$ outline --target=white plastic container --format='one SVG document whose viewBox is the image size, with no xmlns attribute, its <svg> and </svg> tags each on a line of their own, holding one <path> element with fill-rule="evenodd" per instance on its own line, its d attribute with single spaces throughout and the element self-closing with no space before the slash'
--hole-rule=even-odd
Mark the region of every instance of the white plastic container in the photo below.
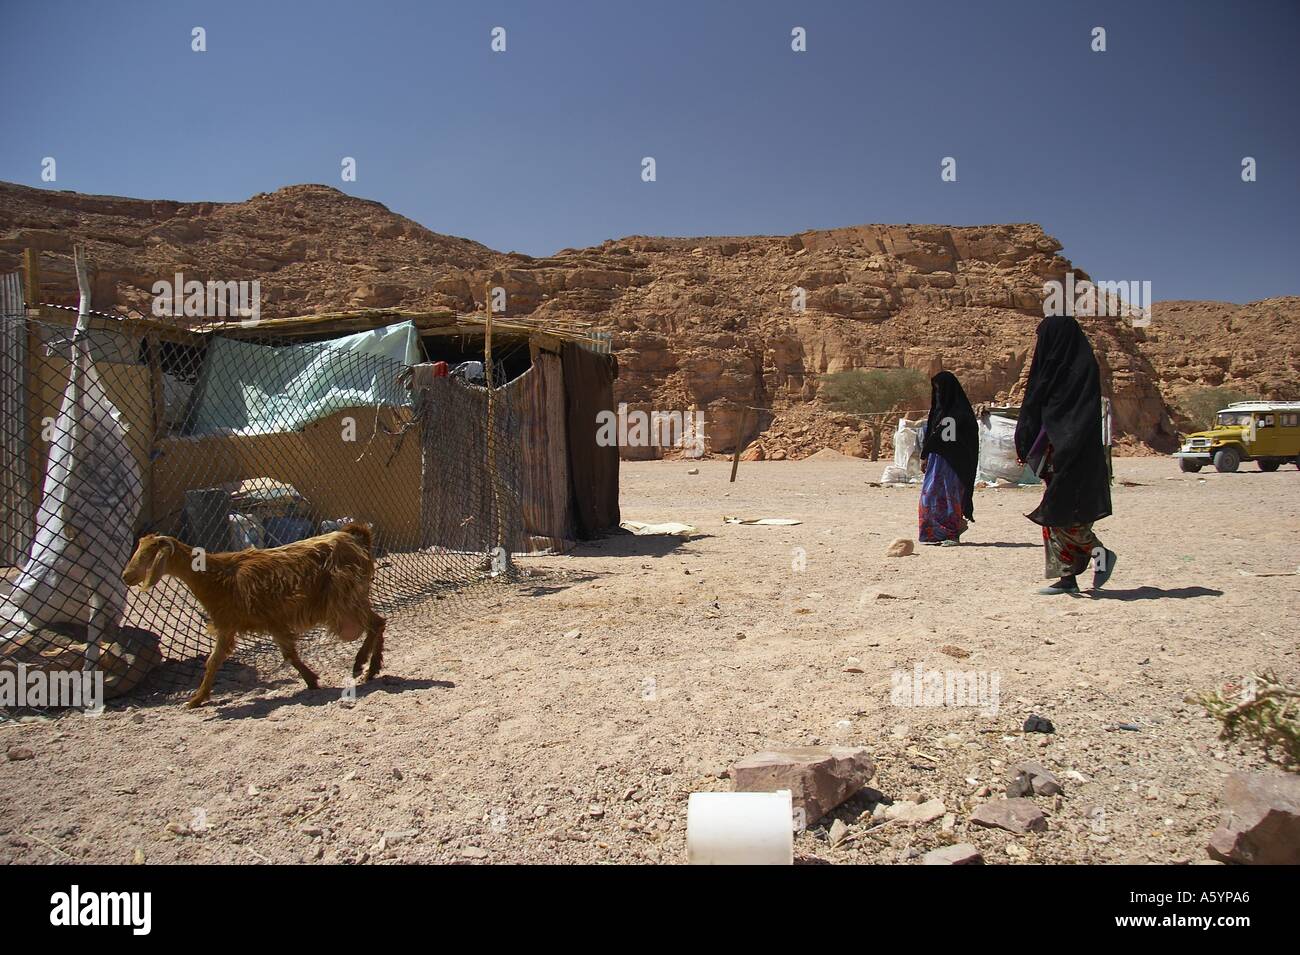
<svg viewBox="0 0 1300 955">
<path fill-rule="evenodd" d="M 785 790 L 774 792 L 704 792 L 690 794 L 687 812 L 687 845 L 688 865 L 793 865 L 793 817 L 791 793 Z"/>
</svg>

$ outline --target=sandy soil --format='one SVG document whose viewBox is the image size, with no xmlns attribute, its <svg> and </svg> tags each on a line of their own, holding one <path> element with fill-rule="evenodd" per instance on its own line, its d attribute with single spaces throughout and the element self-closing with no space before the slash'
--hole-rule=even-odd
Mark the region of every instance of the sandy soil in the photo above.
<svg viewBox="0 0 1300 955">
<path fill-rule="evenodd" d="M 1183 697 L 1267 666 L 1297 678 L 1297 577 L 1249 575 L 1296 571 L 1300 473 L 1181 474 L 1169 459 L 1117 460 L 1116 515 L 1099 525 L 1100 536 L 1121 558 L 1109 590 L 1092 596 L 1036 598 L 1044 563 L 1037 529 L 1022 517 L 1037 496 L 1035 489 L 981 490 L 969 542 L 897 559 L 883 556 L 891 539 L 915 536 L 917 490 L 869 486 L 881 466 L 849 459 L 742 464 L 737 484 L 727 484 L 727 462 L 629 464 L 623 468 L 624 519 L 693 522 L 703 534 L 694 540 L 622 537 L 524 563 L 539 575 L 485 602 L 440 606 L 391 628 L 384 679 L 362 688 L 354 704 L 339 699 L 346 664 L 334 653 L 319 659 L 327 688 L 309 693 L 283 669 L 252 682 L 233 665 L 205 709 L 184 712 L 173 699 L 129 701 L 94 719 L 78 715 L 0 723 L 0 752 L 20 743 L 36 752 L 30 761 L 0 761 L 0 862 L 190 862 L 683 862 L 686 797 L 694 790 L 731 788 L 725 770 L 735 759 L 771 746 L 823 742 L 869 747 L 879 765 L 874 785 L 795 840 L 803 861 L 898 862 L 946 842 L 973 841 L 991 862 L 1163 862 L 1203 860 L 1225 773 L 1264 765 L 1254 748 L 1223 744 L 1212 722 Z M 1050 820 L 1045 833 L 1020 836 L 968 826 L 970 808 L 1001 792 L 1008 766 L 1030 757 L 1064 777 L 1064 796 L 1037 798 Z M 926 669 L 980 671 L 1000 677 L 997 715 L 973 708 L 891 705 L 891 674 Z M 868 825 L 875 799 L 941 798 L 949 816 L 920 826 Z M 722 514 L 800 519 L 793 527 L 723 525 Z M 1053 736 L 1019 732 L 1031 711 L 1055 722 Z M 826 832 L 836 818 L 850 824 L 850 838 L 832 848 Z"/>
</svg>

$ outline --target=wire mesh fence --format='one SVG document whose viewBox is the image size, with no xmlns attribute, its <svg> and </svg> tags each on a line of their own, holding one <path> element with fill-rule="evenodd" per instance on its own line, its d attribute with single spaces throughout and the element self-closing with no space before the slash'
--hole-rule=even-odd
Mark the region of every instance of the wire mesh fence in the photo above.
<svg viewBox="0 0 1300 955">
<path fill-rule="evenodd" d="M 241 327 L 212 332 L 100 317 L 78 329 L 75 312 L 43 307 L 37 320 L 9 304 L 0 320 L 0 402 L 2 522 L 0 526 L 0 684 L 25 672 L 101 673 L 107 698 L 135 690 L 171 691 L 193 687 L 211 645 L 204 608 L 183 579 L 166 575 L 148 589 L 125 586 L 121 572 L 142 534 L 165 534 L 204 554 L 281 546 L 359 522 L 371 527 L 375 565 L 371 599 L 378 614 L 401 620 L 512 578 L 510 555 L 522 538 L 518 433 L 521 389 L 495 388 L 489 431 L 488 390 L 469 376 L 424 363 L 415 327 L 395 326 L 322 341 L 286 340 Z M 244 663 L 279 663 L 280 652 L 270 640 L 255 636 L 243 641 L 237 657 Z M 319 653 L 326 645 L 303 635 Z"/>
</svg>

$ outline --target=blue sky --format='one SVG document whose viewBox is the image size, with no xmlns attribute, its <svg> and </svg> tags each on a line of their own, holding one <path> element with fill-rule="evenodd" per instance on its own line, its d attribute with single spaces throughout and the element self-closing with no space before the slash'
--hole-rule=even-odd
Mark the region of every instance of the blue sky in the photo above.
<svg viewBox="0 0 1300 955">
<path fill-rule="evenodd" d="M 0 179 L 50 188 L 149 198 L 236 201 L 292 183 L 321 182 L 382 203 L 432 229 L 536 255 L 628 235 L 776 234 L 870 222 L 969 224 L 1034 220 L 1064 243 L 1066 255 L 1097 278 L 1152 281 L 1154 297 L 1247 300 L 1300 292 L 1300 4 L 1296 0 L 1096 2 L 1021 0 L 926 2 L 491 2 L 74 2 L 4 3 L 0 71 L 4 86 Z M 1258 160 L 1258 182 L 1241 182 L 1243 156 Z M 41 183 L 41 159 L 56 158 L 58 182 Z M 357 159 L 357 182 L 339 179 L 344 156 Z M 940 161 L 957 159 L 957 182 L 941 182 Z M 807 29 L 807 53 L 789 47 L 795 25 Z M 207 53 L 190 50 L 194 26 L 207 30 Z M 492 53 L 490 30 L 505 27 L 507 51 Z M 1094 26 L 1106 28 L 1107 52 L 1089 49 Z M 644 156 L 656 158 L 657 182 L 640 179 Z"/>
</svg>

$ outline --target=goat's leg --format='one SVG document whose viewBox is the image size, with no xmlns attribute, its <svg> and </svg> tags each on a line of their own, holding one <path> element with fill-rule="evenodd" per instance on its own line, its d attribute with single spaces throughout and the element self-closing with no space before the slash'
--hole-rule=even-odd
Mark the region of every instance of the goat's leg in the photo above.
<svg viewBox="0 0 1300 955">
<path fill-rule="evenodd" d="M 364 665 L 371 654 L 375 641 L 373 633 L 368 628 L 366 637 L 362 640 L 361 645 L 354 661 L 354 665 L 352 671 L 354 681 L 360 677 Z"/>
<path fill-rule="evenodd" d="M 368 629 L 367 643 L 373 640 L 366 677 L 367 680 L 373 679 L 378 673 L 382 665 L 382 659 L 384 643 L 384 633 L 386 626 L 386 619 L 372 612 Z"/>
<path fill-rule="evenodd" d="M 298 654 L 295 636 L 287 631 L 271 634 L 286 661 L 293 666 L 304 680 L 308 689 L 318 689 L 318 676 L 302 660 Z"/>
<path fill-rule="evenodd" d="M 232 651 L 235 643 L 235 631 L 231 630 L 214 631 L 214 643 L 206 664 L 204 677 L 198 689 L 185 704 L 187 708 L 196 708 L 208 699 L 217 674 L 222 664 Z"/>
</svg>

